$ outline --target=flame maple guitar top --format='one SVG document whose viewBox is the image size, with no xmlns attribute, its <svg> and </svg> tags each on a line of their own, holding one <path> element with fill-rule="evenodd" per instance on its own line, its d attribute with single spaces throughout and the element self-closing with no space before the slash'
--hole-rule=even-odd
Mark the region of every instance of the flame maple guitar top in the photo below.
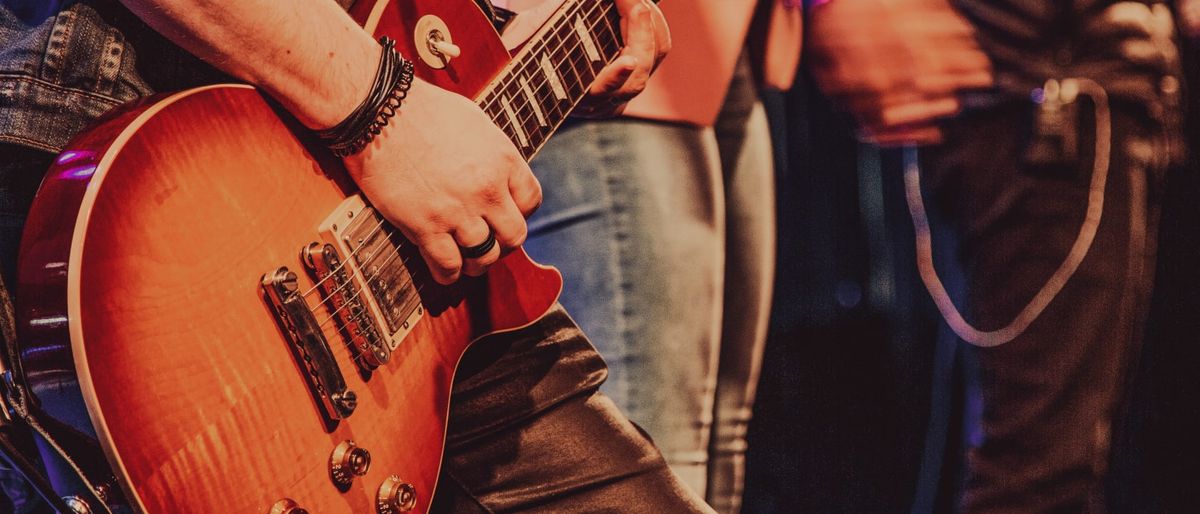
<svg viewBox="0 0 1200 514">
<path fill-rule="evenodd" d="M 377 489 L 392 474 L 417 488 L 416 513 L 428 510 L 440 467 L 451 384 L 458 361 L 472 341 L 488 333 L 525 326 L 543 315 L 556 299 L 562 282 L 556 271 L 533 264 L 521 250 L 508 255 L 484 277 L 443 289 L 422 277 L 419 259 L 409 263 L 427 301 L 425 316 L 385 363 L 366 378 L 358 372 L 342 336 L 332 325 L 324 329 L 331 351 L 359 401 L 355 412 L 329 429 L 259 283 L 263 273 L 283 265 L 298 271 L 301 291 L 314 285 L 300 258 L 300 249 L 320 238 L 317 226 L 355 190 L 338 162 L 308 148 L 297 125 L 280 117 L 256 90 L 247 86 L 214 86 L 150 99 L 125 109 L 75 141 L 50 171 L 33 207 L 22 248 L 17 299 L 25 368 L 34 386 L 76 375 L 100 442 L 119 484 L 136 510 L 157 514 L 268 513 L 275 501 L 288 497 L 313 514 L 375 513 Z M 494 30 L 471 0 L 403 0 L 378 11 L 365 0 L 351 13 L 361 21 L 378 18 L 376 33 L 394 36 L 403 54 L 413 56 L 411 28 L 425 14 L 437 15 L 450 27 L 463 54 L 442 71 L 417 63 L 422 78 L 472 98 L 510 59 Z M 330 482 L 329 459 L 336 444 L 350 439 L 371 453 L 371 467 L 343 493 Z"/>
</svg>

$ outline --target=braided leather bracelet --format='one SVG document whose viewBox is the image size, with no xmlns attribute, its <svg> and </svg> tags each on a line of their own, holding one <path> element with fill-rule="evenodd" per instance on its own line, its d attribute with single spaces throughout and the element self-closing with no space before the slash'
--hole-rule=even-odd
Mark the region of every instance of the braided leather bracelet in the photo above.
<svg viewBox="0 0 1200 514">
<path fill-rule="evenodd" d="M 373 86 L 366 99 L 340 123 L 328 129 L 317 131 L 317 136 L 336 156 L 345 157 L 359 153 L 369 145 L 395 115 L 406 97 L 414 77 L 413 62 L 403 58 L 395 48 L 395 41 L 384 35 L 380 40 L 383 50 Z"/>
</svg>

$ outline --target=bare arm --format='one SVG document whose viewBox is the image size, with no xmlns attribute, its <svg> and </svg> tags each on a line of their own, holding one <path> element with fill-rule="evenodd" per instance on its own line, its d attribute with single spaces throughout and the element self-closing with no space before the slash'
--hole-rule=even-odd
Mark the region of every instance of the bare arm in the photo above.
<svg viewBox="0 0 1200 514">
<path fill-rule="evenodd" d="M 541 193 L 536 179 L 513 145 L 471 101 L 417 79 L 413 84 L 401 112 L 363 152 L 344 159 L 347 170 L 379 211 L 420 248 L 435 278 L 444 284 L 457 280 L 462 271 L 478 275 L 499 257 L 501 249 L 521 244 L 526 232 L 524 217 L 540 203 Z M 235 0 L 122 0 L 143 20 L 180 46 L 217 67 L 264 90 L 311 129 L 329 128 L 345 118 L 365 99 L 372 86 L 382 51 L 380 45 L 332 0 Z M 479 245 L 488 235 L 493 230 L 500 245 L 487 255 L 464 262 L 458 247 Z"/>
<path fill-rule="evenodd" d="M 450 284 L 462 274 L 479 275 L 500 257 L 501 250 L 519 247 L 526 235 L 525 219 L 541 203 L 540 185 L 513 144 L 472 101 L 417 79 L 398 115 L 364 151 L 343 160 L 349 173 L 378 210 L 418 246 L 437 281 Z M 332 0 L 122 0 L 133 12 L 172 41 L 215 66 L 264 90 L 310 128 L 319 129 L 334 126 L 356 109 L 371 89 L 382 48 Z M 645 0 L 616 0 L 624 15 L 631 16 L 628 54 L 600 75 L 604 86 L 592 92 L 625 100 L 639 89 L 666 47 L 656 40 L 667 37 L 660 12 Z M 463 259 L 459 248 L 479 245 L 487 238 L 493 232 L 499 245 L 481 258 Z"/>
<path fill-rule="evenodd" d="M 334 2 L 329 0 L 239 0 L 235 2 L 210 0 L 123 0 L 127 7 L 158 31 L 187 50 L 226 72 L 263 89 L 311 128 L 325 128 L 337 124 L 365 98 L 371 86 L 380 54 L 380 46 Z"/>
</svg>

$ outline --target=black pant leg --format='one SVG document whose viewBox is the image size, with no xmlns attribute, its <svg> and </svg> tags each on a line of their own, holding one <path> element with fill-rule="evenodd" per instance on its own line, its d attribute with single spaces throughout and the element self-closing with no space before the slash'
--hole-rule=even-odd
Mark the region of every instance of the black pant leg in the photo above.
<svg viewBox="0 0 1200 514">
<path fill-rule="evenodd" d="M 1103 212 L 1095 242 L 1076 273 L 1031 327 L 1015 340 L 996 348 L 976 349 L 983 408 L 979 437 L 969 454 L 964 512 L 1083 512 L 1096 509 L 1108 459 L 1111 428 L 1131 361 L 1138 349 L 1153 267 L 1158 206 L 1150 192 L 1157 188 L 1154 152 L 1155 125 L 1134 107 L 1113 106 L 1112 153 Z M 1009 322 L 1058 268 L 1075 240 L 1087 207 L 1092 152 L 1086 147 L 1080 167 L 1036 172 L 1021 164 L 1029 122 L 1027 109 L 1011 106 L 969 114 L 946 126 L 947 142 L 927 152 L 923 168 L 932 206 L 944 211 L 962 241 L 958 254 L 967 273 L 966 317 L 982 330 L 994 330 Z"/>
</svg>

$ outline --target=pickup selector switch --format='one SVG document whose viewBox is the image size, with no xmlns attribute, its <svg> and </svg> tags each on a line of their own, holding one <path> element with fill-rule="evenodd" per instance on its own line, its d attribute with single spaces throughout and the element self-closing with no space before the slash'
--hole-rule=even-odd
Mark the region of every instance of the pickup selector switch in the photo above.
<svg viewBox="0 0 1200 514">
<path fill-rule="evenodd" d="M 345 440 L 337 445 L 330 456 L 330 476 L 334 484 L 342 491 L 348 490 L 356 476 L 363 476 L 368 472 L 371 461 L 370 453 L 365 449 L 358 446 L 353 440 Z"/>
<path fill-rule="evenodd" d="M 397 475 L 390 475 L 381 485 L 378 491 L 377 502 L 377 514 L 397 514 L 411 511 L 417 504 L 417 492 L 414 485 L 403 481 Z"/>
</svg>

